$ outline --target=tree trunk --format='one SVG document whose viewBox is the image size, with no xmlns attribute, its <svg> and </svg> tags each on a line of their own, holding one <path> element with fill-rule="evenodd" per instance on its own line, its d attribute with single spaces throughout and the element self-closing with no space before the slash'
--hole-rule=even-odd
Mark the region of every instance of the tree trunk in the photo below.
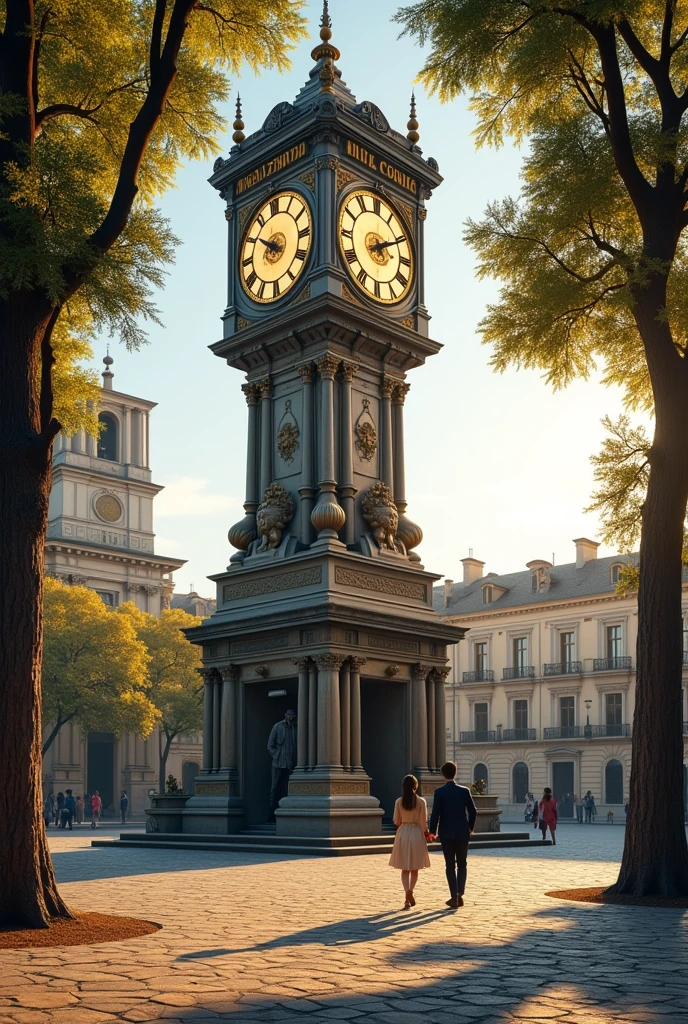
<svg viewBox="0 0 688 1024">
<path fill-rule="evenodd" d="M 636 658 L 636 702 L 633 726 L 632 765 L 624 851 L 619 877 L 609 892 L 670 897 L 688 896 L 688 849 L 685 832 L 683 798 L 681 554 L 688 493 L 688 394 L 683 368 L 674 368 L 673 373 L 660 371 L 648 355 L 655 397 L 656 428 L 650 458 L 650 479 L 643 513 L 640 556 L 640 577 L 638 599 L 638 636 Z M 653 316 L 654 324 L 645 324 L 644 341 L 651 330 L 664 330 Z"/>
<path fill-rule="evenodd" d="M 42 438 L 38 380 L 40 345 L 52 312 L 38 297 L 15 295 L 0 302 L 0 321 L 3 333 L 0 349 L 0 507 L 3 513 L 0 534 L 0 764 L 4 765 L 0 793 L 0 926 L 45 927 L 52 917 L 72 917 L 58 893 L 42 815 L 41 700 L 42 620 L 42 581 L 50 479 L 50 442 Z"/>
<path fill-rule="evenodd" d="M 162 739 L 163 733 L 161 729 L 159 732 L 159 794 L 165 794 L 166 771 L 167 761 L 171 744 L 174 736 L 165 734 L 165 744 L 162 748 Z"/>
</svg>

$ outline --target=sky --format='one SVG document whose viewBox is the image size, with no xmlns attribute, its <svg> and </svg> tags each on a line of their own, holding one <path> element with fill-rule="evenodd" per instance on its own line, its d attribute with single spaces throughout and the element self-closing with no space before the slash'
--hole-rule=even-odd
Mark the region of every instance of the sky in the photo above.
<svg viewBox="0 0 688 1024">
<path fill-rule="evenodd" d="M 426 303 L 431 314 L 430 335 L 445 347 L 408 376 L 412 387 L 405 406 L 408 515 L 423 528 L 424 540 L 418 551 L 427 570 L 461 581 L 461 559 L 472 554 L 486 563 L 484 572 L 514 572 L 536 557 L 563 563 L 575 560 L 573 537 L 600 538 L 597 517 L 583 512 L 594 485 L 589 457 L 598 450 L 604 433 L 600 417 L 622 412 L 621 392 L 589 379 L 554 394 L 538 371 L 510 370 L 500 376 L 489 367 L 490 348 L 482 344 L 478 325 L 500 284 L 475 279 L 476 256 L 461 240 L 466 219 L 480 217 L 488 202 L 518 193 L 522 152 L 510 146 L 476 150 L 472 136 L 476 121 L 465 98 L 443 105 L 416 85 L 421 148 L 437 160 L 445 180 L 429 202 L 426 226 Z M 158 301 L 164 326 L 149 329 L 149 344 L 134 354 L 112 339 L 114 389 L 158 402 L 151 418 L 151 463 L 154 481 L 166 488 L 155 500 L 156 552 L 189 560 L 176 575 L 178 593 L 194 588 L 208 597 L 214 593 L 207 576 L 225 570 L 233 550 L 226 539 L 229 527 L 243 516 L 245 468 L 246 406 L 240 387 L 245 377 L 211 354 L 206 347 L 221 336 L 227 261 L 224 203 L 206 181 L 213 166 L 191 161 L 180 170 L 176 186 L 159 204 L 182 243 Z M 423 62 L 423 52 L 408 39 L 398 40 L 398 27 L 390 21 L 398 3 L 378 0 L 330 0 L 334 42 L 343 54 L 337 66 L 358 100 L 375 101 L 395 129 L 405 132 L 412 83 Z M 246 74 L 232 84 L 241 92 L 246 135 L 257 129 L 276 102 L 293 99 L 307 79 L 322 4 L 307 6 L 313 36 L 294 51 L 290 73 Z M 106 338 L 97 347 L 95 363 L 101 370 Z M 224 155 L 231 144 L 231 127 L 223 140 Z M 224 112 L 231 124 L 233 104 Z"/>
</svg>

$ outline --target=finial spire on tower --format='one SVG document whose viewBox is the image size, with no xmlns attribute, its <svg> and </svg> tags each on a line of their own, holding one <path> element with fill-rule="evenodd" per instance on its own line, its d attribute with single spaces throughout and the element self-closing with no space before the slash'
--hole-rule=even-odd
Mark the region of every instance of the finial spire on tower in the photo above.
<svg viewBox="0 0 688 1024">
<path fill-rule="evenodd" d="M 239 145 L 246 139 L 243 130 L 245 126 L 242 117 L 242 112 L 240 95 L 237 94 L 235 119 L 233 123 L 234 132 L 232 138 L 235 144 Z"/>
<path fill-rule="evenodd" d="M 311 56 L 313 60 L 318 61 L 322 60 L 323 64 L 319 76 L 322 83 L 322 91 L 333 94 L 335 77 L 334 62 L 340 59 L 342 53 L 330 42 L 332 35 L 332 22 L 330 17 L 328 0 L 323 0 L 323 9 L 320 21 L 320 42 L 312 51 Z"/>
<path fill-rule="evenodd" d="M 418 132 L 419 124 L 416 115 L 416 109 L 415 92 L 412 91 L 410 110 L 410 117 L 407 126 L 408 131 L 407 138 L 414 145 L 418 143 L 420 137 Z"/>
<path fill-rule="evenodd" d="M 106 369 L 102 372 L 103 382 L 103 388 L 109 390 L 113 390 L 112 382 L 114 375 L 110 368 L 114 364 L 114 359 L 110 356 L 109 349 L 109 343 L 106 350 L 106 355 L 103 359 Z"/>
</svg>

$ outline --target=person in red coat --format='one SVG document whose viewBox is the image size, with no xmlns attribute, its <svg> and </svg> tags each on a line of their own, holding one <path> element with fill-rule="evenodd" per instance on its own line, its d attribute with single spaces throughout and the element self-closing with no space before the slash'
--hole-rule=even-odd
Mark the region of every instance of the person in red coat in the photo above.
<svg viewBox="0 0 688 1024">
<path fill-rule="evenodd" d="M 539 826 L 541 830 L 543 841 L 546 837 L 548 827 L 551 835 L 552 844 L 556 846 L 556 838 L 555 834 L 556 830 L 558 813 L 557 812 L 557 804 L 552 795 L 551 789 L 545 788 L 543 794 L 543 799 L 536 804 L 534 819 L 534 828 Z"/>
</svg>

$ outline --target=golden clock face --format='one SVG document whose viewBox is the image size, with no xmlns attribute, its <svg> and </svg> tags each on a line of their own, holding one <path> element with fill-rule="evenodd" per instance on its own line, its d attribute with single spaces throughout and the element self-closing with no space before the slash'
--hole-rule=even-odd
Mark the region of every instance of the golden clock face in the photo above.
<svg viewBox="0 0 688 1024">
<path fill-rule="evenodd" d="M 270 197 L 258 211 L 247 229 L 240 249 L 240 273 L 242 285 L 251 299 L 263 303 L 269 303 L 277 300 L 293 287 L 305 266 L 312 245 L 312 222 L 309 208 L 304 198 L 294 192 L 281 192 Z"/>
<path fill-rule="evenodd" d="M 359 189 L 348 195 L 342 206 L 339 221 L 339 242 L 342 254 L 352 278 L 363 291 L 378 302 L 389 304 L 401 301 L 407 294 L 412 284 L 414 271 L 414 257 L 408 231 L 390 203 L 378 194 Z"/>
</svg>

